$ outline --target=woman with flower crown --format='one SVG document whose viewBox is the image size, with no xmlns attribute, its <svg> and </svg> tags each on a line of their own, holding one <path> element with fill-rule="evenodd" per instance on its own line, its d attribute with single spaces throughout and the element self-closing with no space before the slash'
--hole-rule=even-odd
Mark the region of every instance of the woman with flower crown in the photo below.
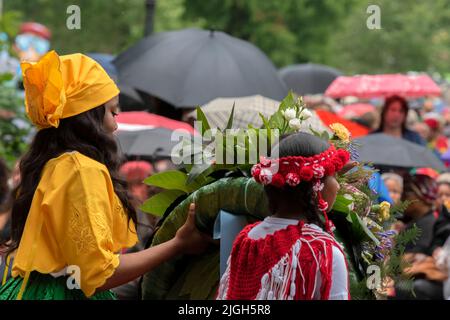
<svg viewBox="0 0 450 320">
<path fill-rule="evenodd" d="M 174 238 L 160 245 L 136 253 L 120 254 L 123 248 L 134 246 L 137 241 L 135 228 L 136 214 L 126 194 L 123 181 L 118 178 L 119 156 L 113 133 L 118 127 L 114 117 L 118 111 L 118 88 L 98 63 L 86 56 L 79 54 L 59 56 L 52 50 L 37 63 L 22 63 L 27 115 L 39 130 L 20 164 L 21 181 L 16 191 L 12 212 L 11 240 L 0 244 L 0 254 L 6 254 L 6 270 L 12 268 L 12 277 L 6 281 L 6 271 L 0 288 L 0 300 L 11 299 L 115 299 L 114 294 L 109 289 L 131 281 L 162 263 L 180 254 L 201 252 L 206 248 L 209 239 L 197 230 L 194 223 L 194 205 L 190 206 L 187 222 L 179 229 Z"/>
<path fill-rule="evenodd" d="M 332 207 L 340 187 L 335 177 L 335 173 L 341 170 L 349 161 L 349 152 L 343 149 L 337 149 L 321 138 L 305 133 L 294 133 L 279 141 L 277 159 L 264 159 L 253 167 L 251 173 L 256 182 L 263 184 L 268 200 L 271 215 L 261 222 L 249 225 L 242 230 L 235 240 L 226 270 L 220 281 L 217 299 L 242 300 L 264 300 L 268 299 L 291 300 L 331 299 L 346 300 L 350 298 L 348 272 L 346 261 L 343 249 L 333 236 L 333 225 L 327 216 L 327 211 Z"/>
</svg>

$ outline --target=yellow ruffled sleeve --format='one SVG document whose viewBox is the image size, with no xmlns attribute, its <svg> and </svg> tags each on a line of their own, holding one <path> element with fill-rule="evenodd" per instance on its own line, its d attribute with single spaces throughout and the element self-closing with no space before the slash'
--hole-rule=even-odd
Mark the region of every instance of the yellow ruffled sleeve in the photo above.
<svg viewBox="0 0 450 320">
<path fill-rule="evenodd" d="M 94 294 L 96 289 L 101 287 L 119 265 L 119 256 L 116 252 L 118 248 L 114 243 L 114 224 L 117 223 L 115 207 L 115 196 L 111 180 L 107 173 L 93 166 L 85 166 L 76 169 L 71 183 L 67 185 L 67 190 L 63 191 L 69 201 L 62 202 L 56 199 L 62 195 L 58 192 L 47 192 L 43 200 L 43 205 L 46 205 L 49 211 L 49 223 L 54 226 L 56 240 L 59 244 L 60 253 L 67 266 L 77 266 L 80 271 L 80 288 L 88 297 Z"/>
</svg>

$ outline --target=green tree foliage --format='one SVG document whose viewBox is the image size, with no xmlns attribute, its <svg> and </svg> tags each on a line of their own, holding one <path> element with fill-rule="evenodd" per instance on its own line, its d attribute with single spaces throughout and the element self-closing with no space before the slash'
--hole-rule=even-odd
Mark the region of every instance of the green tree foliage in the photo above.
<svg viewBox="0 0 450 320">
<path fill-rule="evenodd" d="M 236 0 L 212 0 L 208 1 L 196 0 L 188 0 L 184 17 L 193 20 L 201 18 L 205 19 L 204 27 L 222 30 L 232 35 L 252 42 L 264 51 L 272 60 L 278 66 L 310 61 L 325 63 L 330 52 L 328 44 L 334 30 L 339 27 L 347 12 L 349 7 L 356 0 L 343 0 L 339 1 L 329 0 L 286 0 L 282 1 Z"/>
<path fill-rule="evenodd" d="M 145 0 L 57 0 L 4 0 L 4 11 L 17 10 L 23 14 L 23 21 L 33 21 L 41 23 L 51 29 L 53 35 L 52 40 L 52 47 L 60 54 L 76 52 L 94 52 L 117 53 L 134 43 L 143 36 L 145 13 Z M 66 11 L 69 5 L 79 5 L 81 13 L 81 29 L 69 30 L 66 25 L 66 21 L 70 15 Z"/>
<path fill-rule="evenodd" d="M 360 0 L 351 12 L 345 21 L 342 30 L 338 31 L 332 39 L 331 46 L 335 54 L 330 57 L 329 63 L 352 73 L 376 73 L 418 71 L 447 71 L 450 60 L 450 35 L 448 29 L 450 18 L 450 8 L 448 0 L 423 1 L 419 0 L 400 1 L 382 0 Z M 365 23 L 370 15 L 365 11 L 369 5 L 379 5 L 381 14 L 381 29 L 370 30 Z"/>
</svg>

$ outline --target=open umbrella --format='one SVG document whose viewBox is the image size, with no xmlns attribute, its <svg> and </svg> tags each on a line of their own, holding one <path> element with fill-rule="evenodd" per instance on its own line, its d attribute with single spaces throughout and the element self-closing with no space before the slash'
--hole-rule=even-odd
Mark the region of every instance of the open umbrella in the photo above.
<svg viewBox="0 0 450 320">
<path fill-rule="evenodd" d="M 393 137 L 382 133 L 377 133 L 355 140 L 361 147 L 358 152 L 359 154 L 359 161 L 370 162 L 374 163 L 375 165 L 400 167 L 407 168 L 432 168 L 439 171 L 443 171 L 446 169 L 444 165 L 431 150 L 427 148 L 400 138 Z"/>
<path fill-rule="evenodd" d="M 366 98 L 387 97 L 393 95 L 399 95 L 408 98 L 415 98 L 430 95 L 440 96 L 441 90 L 437 84 L 427 75 L 413 75 L 391 74 L 384 74 L 382 75 L 360 75 L 351 77 L 341 76 L 334 80 L 325 92 L 325 95 L 335 98 L 339 98 L 348 96 L 352 96 L 360 98 Z"/>
<path fill-rule="evenodd" d="M 344 125 L 350 132 L 353 138 L 364 136 L 368 134 L 369 133 L 369 129 L 355 122 L 345 119 L 344 119 L 333 113 L 328 111 L 322 110 L 317 110 L 316 113 L 317 115 L 323 123 L 327 126 L 328 126 L 334 123 L 340 123 Z"/>
<path fill-rule="evenodd" d="M 173 131 L 165 128 L 157 128 L 152 129 L 133 131 L 118 131 L 116 134 L 122 152 L 130 156 L 146 156 L 154 159 L 171 157 L 172 151 L 180 142 L 179 137 L 182 135 L 172 136 Z M 181 137 L 191 138 L 190 134 L 186 134 Z"/>
<path fill-rule="evenodd" d="M 218 31 L 210 31 L 195 29 L 185 29 L 183 30 L 159 33 L 145 38 L 121 54 L 113 61 L 118 69 L 120 81 L 168 102 L 177 107 L 191 107 L 204 104 L 218 97 L 238 97 L 259 94 L 273 99 L 280 100 L 287 94 L 287 89 L 279 77 L 273 64 L 262 51 L 250 43 Z"/>
<path fill-rule="evenodd" d="M 170 130 L 174 130 L 181 129 L 185 130 L 192 134 L 195 134 L 195 131 L 193 127 L 186 123 L 143 111 L 131 111 L 127 112 L 120 112 L 116 118 L 118 125 L 118 131 L 131 131 L 147 129 L 158 128 L 165 128 Z"/>
<path fill-rule="evenodd" d="M 343 74 L 336 69 L 324 65 L 309 63 L 306 64 L 301 64 L 288 66 L 280 69 L 279 74 L 282 79 L 286 84 L 287 88 L 292 90 L 300 95 L 305 95 L 320 94 L 324 93 L 333 80 Z"/>
<path fill-rule="evenodd" d="M 225 128 L 234 104 L 235 107 L 233 121 L 233 128 L 248 128 L 249 123 L 254 127 L 259 128 L 264 124 L 259 114 L 260 113 L 267 117 L 269 117 L 278 110 L 280 102 L 275 100 L 258 95 L 254 96 L 231 98 L 218 98 L 213 100 L 201 108 L 207 118 L 209 123 L 212 127 Z M 330 129 L 323 124 L 314 111 L 311 111 L 313 116 L 306 120 L 302 124 L 304 129 L 308 130 L 310 126 L 315 130 L 320 132 L 328 130 Z M 189 117 L 196 119 L 196 111 L 189 113 Z"/>
</svg>

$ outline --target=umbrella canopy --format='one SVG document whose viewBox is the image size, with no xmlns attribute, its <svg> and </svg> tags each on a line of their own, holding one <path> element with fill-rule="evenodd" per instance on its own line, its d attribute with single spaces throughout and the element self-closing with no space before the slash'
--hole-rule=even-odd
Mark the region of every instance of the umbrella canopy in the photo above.
<svg viewBox="0 0 450 320">
<path fill-rule="evenodd" d="M 417 75 L 386 74 L 382 75 L 361 75 L 352 77 L 340 76 L 333 81 L 324 94 L 334 98 L 339 98 L 349 96 L 354 96 L 360 98 L 364 98 L 387 97 L 393 95 L 399 95 L 408 98 L 415 98 L 429 95 L 433 95 L 437 96 L 441 94 L 441 90 L 437 84 L 427 75 Z"/>
<path fill-rule="evenodd" d="M 321 121 L 327 126 L 328 126 L 334 123 L 340 123 L 344 125 L 350 132 L 353 138 L 364 136 L 368 134 L 369 133 L 369 129 L 359 124 L 349 120 L 344 119 L 333 113 L 328 111 L 322 110 L 317 110 L 316 112 Z"/>
<path fill-rule="evenodd" d="M 366 113 L 371 112 L 376 112 L 376 107 L 370 104 L 366 103 L 353 103 L 355 104 L 350 104 L 343 107 L 337 114 L 340 117 L 348 119 L 359 117 L 360 117 Z"/>
<path fill-rule="evenodd" d="M 301 64 L 288 66 L 280 69 L 279 74 L 282 79 L 286 84 L 287 88 L 295 92 L 300 95 L 322 94 L 337 77 L 342 75 L 342 73 L 336 69 L 324 65 L 308 63 L 306 64 Z"/>
<path fill-rule="evenodd" d="M 154 159 L 171 157 L 171 152 L 180 141 L 175 139 L 179 136 L 172 138 L 173 131 L 165 128 L 156 128 L 152 129 L 133 131 L 118 131 L 116 134 L 119 144 L 123 153 L 130 156 L 146 156 Z M 190 134 L 185 134 L 187 139 L 191 138 Z"/>
<path fill-rule="evenodd" d="M 186 123 L 143 111 L 132 111 L 128 112 L 120 112 L 116 118 L 118 125 L 118 131 L 131 131 L 147 129 L 158 128 L 163 128 L 171 130 L 183 129 L 187 131 L 192 134 L 195 134 L 195 131 L 193 127 Z"/>
<path fill-rule="evenodd" d="M 406 168 L 423 167 L 432 168 L 439 171 L 442 171 L 446 169 L 444 165 L 437 157 L 434 153 L 427 148 L 400 138 L 393 137 L 382 133 L 377 133 L 355 140 L 361 147 L 359 151 L 358 150 L 360 157 L 358 161 L 371 162 L 377 165 L 400 167 Z"/>
<path fill-rule="evenodd" d="M 119 77 L 120 81 L 168 102 L 176 107 L 191 107 L 204 104 L 218 97 L 236 97 L 260 94 L 280 101 L 287 93 L 287 89 L 279 77 L 273 64 L 262 51 L 250 43 L 218 31 L 210 31 L 195 29 L 185 29 L 183 30 L 159 33 L 145 38 L 118 56 L 114 62 L 119 71 Z"/>
<path fill-rule="evenodd" d="M 211 127 L 225 128 L 234 104 L 235 107 L 233 121 L 233 128 L 248 128 L 249 124 L 259 129 L 263 124 L 262 120 L 259 113 L 263 114 L 267 118 L 277 111 L 281 102 L 258 95 L 254 96 L 234 98 L 217 98 L 202 107 L 201 108 L 208 120 Z M 325 130 L 329 130 L 329 128 L 323 124 L 314 111 L 311 111 L 313 116 L 302 123 L 303 129 L 308 130 L 310 125 L 315 130 L 321 132 Z M 196 120 L 196 110 L 188 115 Z"/>
<path fill-rule="evenodd" d="M 99 63 L 113 80 L 117 83 L 118 77 L 118 72 L 115 66 L 112 62 L 114 60 L 114 56 L 109 54 L 97 53 L 88 53 L 87 55 Z M 142 99 L 138 93 L 132 87 L 120 82 L 117 84 L 119 88 L 121 93 L 127 96 L 140 103 L 143 103 Z"/>
</svg>

